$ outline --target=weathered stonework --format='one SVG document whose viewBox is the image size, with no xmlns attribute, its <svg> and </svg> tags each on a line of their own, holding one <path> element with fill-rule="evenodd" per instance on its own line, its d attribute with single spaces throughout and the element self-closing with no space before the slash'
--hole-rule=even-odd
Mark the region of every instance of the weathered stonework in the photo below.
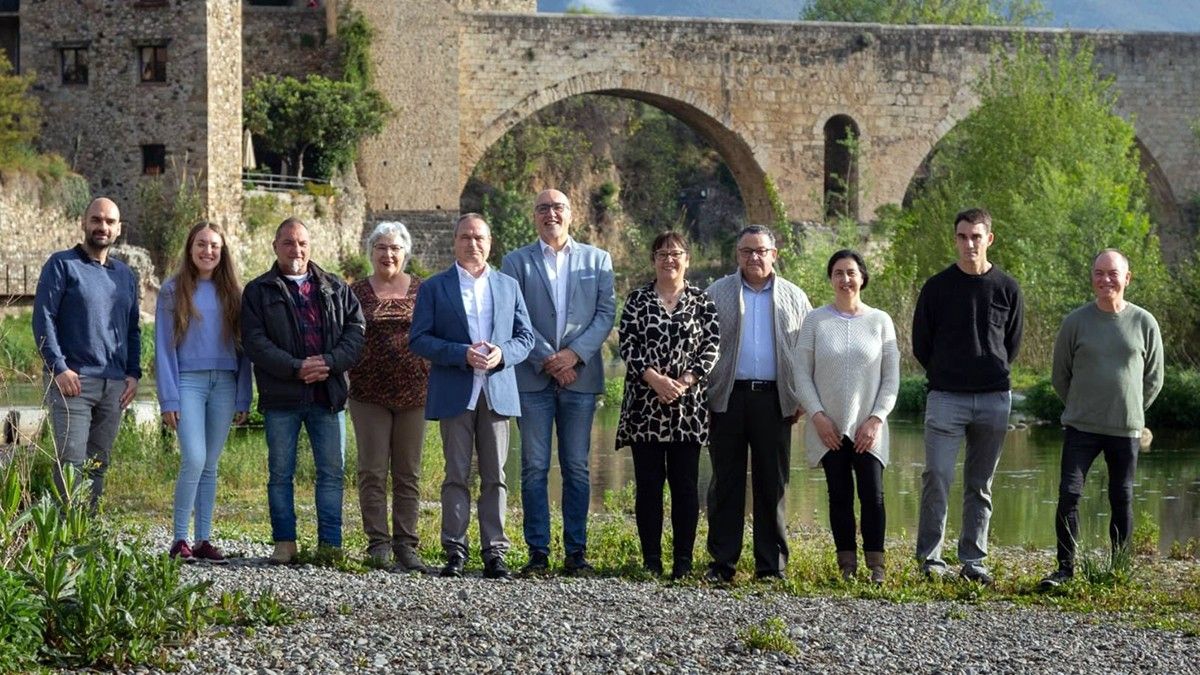
<svg viewBox="0 0 1200 675">
<path fill-rule="evenodd" d="M 255 78 L 265 75 L 292 76 L 301 79 L 309 74 L 319 74 L 328 77 L 336 76 L 337 43 L 329 39 L 324 10 L 311 9 L 302 4 L 289 7 L 277 7 L 244 5 L 242 9 L 242 38 L 243 84 L 248 86 Z"/>
<path fill-rule="evenodd" d="M 17 296 L 32 294 L 36 288 L 37 278 L 48 253 L 68 248 L 82 241 L 82 226 L 79 218 L 68 216 L 60 204 L 44 201 L 44 183 L 35 177 L 19 175 L 0 176 L 0 295 Z"/>
</svg>

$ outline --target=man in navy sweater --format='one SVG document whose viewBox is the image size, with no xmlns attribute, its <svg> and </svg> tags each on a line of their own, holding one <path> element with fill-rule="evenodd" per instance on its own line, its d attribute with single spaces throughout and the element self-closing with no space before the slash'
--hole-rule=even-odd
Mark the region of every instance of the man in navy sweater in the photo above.
<svg viewBox="0 0 1200 675">
<path fill-rule="evenodd" d="M 991 485 L 1004 442 L 1011 405 L 1010 370 L 1019 348 L 1023 327 L 1023 301 L 1017 282 L 987 259 L 987 250 L 994 240 L 990 213 L 982 209 L 972 209 L 956 214 L 954 226 L 958 261 L 926 281 L 919 295 L 913 321 L 913 353 L 926 371 L 929 389 L 924 431 L 926 464 L 923 474 L 916 558 L 927 576 L 940 576 L 948 570 L 941 555 L 947 512 L 949 486 L 953 481 L 958 450 L 965 438 L 962 522 L 958 546 L 962 577 L 989 586 L 993 580 L 984 564 L 991 511 Z"/>
<path fill-rule="evenodd" d="M 103 490 L 105 473 L 123 409 L 134 399 L 141 375 L 138 283 L 130 267 L 109 256 L 109 250 L 122 231 L 118 206 L 106 197 L 92 200 L 82 219 L 84 243 L 52 255 L 41 271 L 36 292 L 32 328 L 47 374 L 45 401 L 49 409 L 56 451 L 55 481 L 62 487 L 65 464 L 86 472 L 91 481 L 91 509 L 96 509 Z"/>
</svg>

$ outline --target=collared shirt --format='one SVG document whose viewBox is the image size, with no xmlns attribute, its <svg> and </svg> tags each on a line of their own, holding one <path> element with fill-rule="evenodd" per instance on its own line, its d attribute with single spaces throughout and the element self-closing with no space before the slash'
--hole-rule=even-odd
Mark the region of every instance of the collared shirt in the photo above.
<svg viewBox="0 0 1200 675">
<path fill-rule="evenodd" d="M 477 279 L 456 263 L 461 293 L 467 318 L 469 334 L 473 343 L 490 342 L 492 338 L 493 318 L 493 303 L 490 291 L 490 267 L 486 266 L 483 272 Z M 467 410 L 475 410 L 480 392 L 486 380 L 487 373 L 486 369 L 474 369 L 474 378 L 471 395 L 467 406 Z"/>
<path fill-rule="evenodd" d="M 743 279 L 741 291 L 743 310 L 740 326 L 739 350 L 735 370 L 735 380 L 758 380 L 773 381 L 777 379 L 776 368 L 775 341 L 773 326 L 773 277 L 766 282 L 761 290 L 756 290 Z"/>
<path fill-rule="evenodd" d="M 557 251 L 543 240 L 539 239 L 539 243 L 543 254 L 543 261 L 551 287 L 551 293 L 555 310 L 556 324 L 555 347 L 560 349 L 560 344 L 566 328 L 568 295 L 569 291 L 568 259 L 573 247 L 573 241 L 568 237 L 566 244 Z"/>
</svg>

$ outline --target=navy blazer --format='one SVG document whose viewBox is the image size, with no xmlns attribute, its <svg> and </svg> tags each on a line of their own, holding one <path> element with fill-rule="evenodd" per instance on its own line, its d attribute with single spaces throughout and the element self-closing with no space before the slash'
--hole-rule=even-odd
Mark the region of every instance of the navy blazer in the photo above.
<svg viewBox="0 0 1200 675">
<path fill-rule="evenodd" d="M 466 412 L 473 384 L 474 371 L 466 364 L 466 352 L 472 342 L 470 335 L 456 264 L 452 264 L 449 269 L 432 276 L 419 286 L 409 337 L 409 349 L 431 362 L 425 416 L 429 420 L 451 418 Z M 534 342 L 527 311 L 518 286 L 512 278 L 490 269 L 489 286 L 493 304 L 492 342 L 502 351 L 502 361 L 486 378 L 486 396 L 492 410 L 502 416 L 520 416 L 520 404 L 514 366 L 526 359 Z"/>
<path fill-rule="evenodd" d="M 517 280 L 529 309 L 535 340 L 529 359 L 517 367 L 517 381 L 521 391 L 541 391 L 551 384 L 552 378 L 542 370 L 542 363 L 547 357 L 562 348 L 569 348 L 581 359 L 576 368 L 578 377 L 567 389 L 581 393 L 598 394 L 604 391 L 602 346 L 613 329 L 616 316 L 613 267 L 610 255 L 604 250 L 571 240 L 569 244 L 573 247 L 567 261 L 568 295 L 566 324 L 561 343 L 556 347 L 553 339 L 556 332 L 556 312 L 542 251 L 540 240 L 509 253 L 503 260 L 501 271 Z"/>
</svg>

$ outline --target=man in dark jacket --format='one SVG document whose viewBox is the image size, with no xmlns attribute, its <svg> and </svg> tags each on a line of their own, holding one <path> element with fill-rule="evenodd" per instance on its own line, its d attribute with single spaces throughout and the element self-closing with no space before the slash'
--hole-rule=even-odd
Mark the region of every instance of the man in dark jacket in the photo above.
<svg viewBox="0 0 1200 675">
<path fill-rule="evenodd" d="M 315 499 L 319 546 L 341 548 L 346 399 L 348 390 L 347 371 L 357 362 L 364 343 L 364 320 L 360 304 L 344 282 L 309 261 L 309 232 L 297 218 L 287 218 L 278 228 L 273 243 L 277 264 L 244 287 L 242 307 L 242 345 L 253 364 L 259 395 L 259 409 L 264 413 L 268 452 L 268 500 L 275 549 L 270 561 L 281 564 L 291 562 L 297 551 L 293 484 L 300 427 L 305 426 L 312 448 L 316 473 Z"/>
</svg>

